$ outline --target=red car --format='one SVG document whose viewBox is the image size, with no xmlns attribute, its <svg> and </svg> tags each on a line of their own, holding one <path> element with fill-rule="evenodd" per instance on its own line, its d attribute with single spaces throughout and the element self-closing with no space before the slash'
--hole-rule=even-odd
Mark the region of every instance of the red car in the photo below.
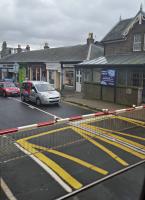
<svg viewBox="0 0 145 200">
<path fill-rule="evenodd" d="M 0 82 L 0 95 L 1 95 L 5 97 L 10 96 L 19 96 L 20 94 L 20 89 L 17 87 L 16 86 L 13 82 Z"/>
</svg>

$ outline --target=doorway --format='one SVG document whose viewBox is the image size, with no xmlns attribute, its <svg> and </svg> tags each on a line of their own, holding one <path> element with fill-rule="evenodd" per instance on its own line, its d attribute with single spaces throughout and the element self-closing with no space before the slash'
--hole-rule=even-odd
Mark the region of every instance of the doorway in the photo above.
<svg viewBox="0 0 145 200">
<path fill-rule="evenodd" d="M 82 76 L 81 71 L 82 70 L 78 69 L 76 71 L 76 90 L 77 92 L 81 92 L 81 88 Z"/>
</svg>

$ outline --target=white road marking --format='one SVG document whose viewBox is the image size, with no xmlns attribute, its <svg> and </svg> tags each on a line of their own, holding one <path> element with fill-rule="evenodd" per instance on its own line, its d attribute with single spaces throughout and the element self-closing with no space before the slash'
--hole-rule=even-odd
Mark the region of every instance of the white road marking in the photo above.
<svg viewBox="0 0 145 200">
<path fill-rule="evenodd" d="M 40 166 L 48 173 L 49 173 L 52 178 L 56 180 L 57 183 L 63 187 L 65 191 L 70 192 L 68 193 L 72 192 L 72 188 L 63 181 L 58 175 L 47 166 L 33 155 L 31 154 L 26 150 L 20 146 L 16 143 L 14 144 L 23 152 L 30 157 Z"/>
<path fill-rule="evenodd" d="M 58 117 L 58 116 L 51 113 L 45 111 L 34 106 L 32 106 L 29 104 L 25 102 L 23 102 L 20 100 L 15 98 L 9 97 L 8 98 L 22 103 L 26 105 L 31 108 L 33 107 L 33 109 L 35 109 L 48 115 L 59 118 L 61 117 Z"/>
<path fill-rule="evenodd" d="M 7 185 L 3 179 L 3 178 L 0 179 L 1 185 L 1 187 L 4 192 L 8 198 L 10 200 L 18 200 L 16 198 L 12 193 L 10 189 Z"/>
<path fill-rule="evenodd" d="M 35 107 L 30 105 L 28 107 L 32 109 L 35 109 Z"/>
</svg>

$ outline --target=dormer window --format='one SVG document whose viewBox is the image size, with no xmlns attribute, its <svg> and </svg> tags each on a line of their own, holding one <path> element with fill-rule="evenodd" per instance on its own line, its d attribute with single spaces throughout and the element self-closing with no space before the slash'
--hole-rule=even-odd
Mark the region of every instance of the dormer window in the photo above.
<svg viewBox="0 0 145 200">
<path fill-rule="evenodd" d="M 133 47 L 133 51 L 141 51 L 141 34 L 135 34 L 134 36 Z"/>
</svg>

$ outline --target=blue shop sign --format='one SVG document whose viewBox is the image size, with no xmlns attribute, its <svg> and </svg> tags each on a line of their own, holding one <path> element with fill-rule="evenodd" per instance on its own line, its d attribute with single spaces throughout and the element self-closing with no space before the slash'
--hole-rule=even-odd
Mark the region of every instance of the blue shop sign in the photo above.
<svg viewBox="0 0 145 200">
<path fill-rule="evenodd" d="M 101 73 L 101 85 L 105 85 L 114 86 L 115 84 L 115 78 L 116 74 L 115 70 L 109 69 L 105 70 L 102 70 Z"/>
</svg>

